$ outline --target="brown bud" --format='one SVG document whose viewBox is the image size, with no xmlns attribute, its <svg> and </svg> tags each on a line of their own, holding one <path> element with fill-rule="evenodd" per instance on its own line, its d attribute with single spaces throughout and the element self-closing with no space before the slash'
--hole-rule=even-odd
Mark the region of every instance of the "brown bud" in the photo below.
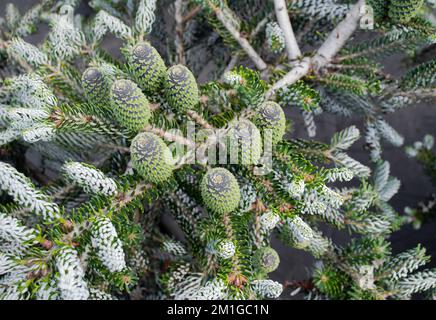
<svg viewBox="0 0 436 320">
<path fill-rule="evenodd" d="M 74 226 L 73 222 L 69 220 L 65 220 L 62 225 L 62 227 L 64 231 L 64 232 L 68 233 L 72 231 L 74 227 Z"/>
<path fill-rule="evenodd" d="M 53 246 L 54 245 L 52 241 L 45 239 L 44 239 L 42 243 L 41 242 L 42 247 L 48 250 L 50 250 Z"/>
<path fill-rule="evenodd" d="M 209 98 L 208 96 L 204 95 L 203 95 L 199 97 L 200 104 L 206 104 L 208 102 Z"/>
<path fill-rule="evenodd" d="M 286 203 L 282 204 L 279 208 L 280 212 L 288 212 L 292 210 L 293 208 L 293 206 L 289 203 Z"/>
<path fill-rule="evenodd" d="M 242 289 L 247 282 L 247 280 L 242 274 L 238 273 L 239 274 L 233 273 L 232 273 L 228 275 L 228 280 L 229 284 L 234 286 L 240 289 Z"/>
<path fill-rule="evenodd" d="M 260 198 L 256 198 L 255 202 L 252 205 L 253 210 L 257 213 L 262 213 L 267 211 L 267 208 Z"/>
</svg>

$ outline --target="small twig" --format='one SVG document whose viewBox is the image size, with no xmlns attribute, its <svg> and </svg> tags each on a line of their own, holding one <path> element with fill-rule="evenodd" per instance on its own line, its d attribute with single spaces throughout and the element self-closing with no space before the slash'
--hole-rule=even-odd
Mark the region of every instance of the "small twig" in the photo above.
<svg viewBox="0 0 436 320">
<path fill-rule="evenodd" d="M 250 34 L 250 39 L 252 39 L 257 36 L 257 35 L 263 28 L 272 17 L 273 15 L 273 13 L 271 12 L 259 22 Z"/>
<path fill-rule="evenodd" d="M 195 6 L 190 12 L 189 11 L 187 15 L 183 17 L 181 22 L 184 24 L 188 22 L 198 14 L 201 10 L 201 6 Z"/>
<path fill-rule="evenodd" d="M 150 102 L 149 107 L 151 111 L 155 111 L 159 109 L 160 108 L 160 104 L 158 103 L 151 103 Z"/>
<path fill-rule="evenodd" d="M 232 57 L 230 61 L 226 67 L 221 77 L 222 81 L 224 79 L 224 75 L 228 72 L 232 70 L 235 67 L 239 60 L 239 56 L 236 52 Z"/>
<path fill-rule="evenodd" d="M 144 131 L 153 133 L 165 139 L 185 145 L 192 147 L 195 147 L 195 142 L 181 136 L 170 133 L 162 129 L 150 126 L 146 126 L 143 130 Z"/>
<path fill-rule="evenodd" d="M 296 65 L 282 78 L 273 85 L 267 92 L 265 96 L 267 100 L 279 89 L 294 83 L 303 77 L 309 72 L 311 63 L 311 59 L 309 57 L 305 57 L 301 62 Z"/>
<path fill-rule="evenodd" d="M 97 146 L 104 148 L 115 150 L 119 151 L 123 153 L 130 153 L 130 148 L 122 146 L 109 144 L 97 144 Z"/>
<path fill-rule="evenodd" d="M 207 122 L 201 115 L 196 112 L 192 110 L 187 111 L 187 115 L 197 123 L 206 129 L 214 129 L 214 127 Z"/>
</svg>

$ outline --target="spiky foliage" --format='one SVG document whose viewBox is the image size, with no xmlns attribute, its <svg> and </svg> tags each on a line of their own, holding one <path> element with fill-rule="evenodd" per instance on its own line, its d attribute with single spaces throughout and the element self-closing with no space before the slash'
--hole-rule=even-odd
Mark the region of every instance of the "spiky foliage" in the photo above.
<svg viewBox="0 0 436 320">
<path fill-rule="evenodd" d="M 283 51 L 285 47 L 285 42 L 283 32 L 279 25 L 275 22 L 271 22 L 269 23 L 268 23 L 265 30 L 266 30 L 266 36 L 268 43 L 269 49 L 274 53 L 279 53 Z"/>
<path fill-rule="evenodd" d="M 366 31 L 360 5 L 365 1 L 302 0 L 286 2 L 296 41 L 303 53 L 299 56 L 283 15 L 275 16 L 274 1 L 199 0 L 191 1 L 90 1 L 95 14 L 80 15 L 80 1 L 43 1 L 23 13 L 14 5 L 7 5 L 0 23 L 0 192 L 0 299 L 278 299 L 286 286 L 310 299 L 408 299 L 421 292 L 432 294 L 436 288 L 435 271 L 424 268 L 429 258 L 422 246 L 393 254 L 390 234 L 409 221 L 417 226 L 433 214 L 434 198 L 401 216 L 391 203 L 402 185 L 393 175 L 382 151 L 385 141 L 397 148 L 404 143 L 403 128 L 390 125 L 386 115 L 434 97 L 434 61 L 422 57 L 434 40 L 435 29 L 423 7 L 416 13 L 420 1 L 399 2 L 368 1 L 377 11 L 373 31 Z M 272 249 L 273 239 L 314 256 L 316 263 L 305 267 L 314 272 L 301 282 L 278 278 L 291 251 Z M 353 124 L 331 134 L 330 142 L 301 139 L 298 123 L 302 122 L 313 140 L 323 113 L 351 117 Z M 435 170 L 430 137 L 408 149 L 408 154 L 426 164 L 429 176 Z M 408 53 L 404 65 L 411 66 L 403 75 L 392 77 L 380 62 L 395 53 Z M 371 162 L 362 164 L 349 155 L 359 148 L 359 139 L 364 140 Z M 351 234 L 350 240 L 337 243 L 331 228 L 344 229 Z M 289 131 L 293 106 L 302 113 L 294 132 Z M 31 34 L 47 23 L 47 35 L 39 44 Z M 117 38 L 107 50 L 108 33 Z M 283 47 L 293 46 L 295 51 L 282 53 Z M 361 31 L 350 41 L 351 34 L 361 26 Z M 125 61 L 118 56 L 118 44 Z"/>
<path fill-rule="evenodd" d="M 29 179 L 9 164 L 0 161 L 0 173 L 1 189 L 12 197 L 17 202 L 22 206 L 28 208 L 38 214 L 42 215 L 43 219 L 48 220 L 52 220 L 60 217 L 60 210 L 57 204 L 50 202 L 48 197 L 37 189 Z"/>
<path fill-rule="evenodd" d="M 118 272 L 123 270 L 126 266 L 123 248 L 115 228 L 109 219 L 105 217 L 99 217 L 93 223 L 91 231 L 91 241 L 92 245 L 96 251 L 98 257 L 106 268 L 111 272 Z"/>
<path fill-rule="evenodd" d="M 429 176 L 433 185 L 436 185 L 436 154 L 432 151 L 434 144 L 434 137 L 431 135 L 425 135 L 423 141 L 417 141 L 412 145 L 406 147 L 405 151 L 408 156 L 416 159 L 424 169 L 425 173 Z M 426 197 L 425 201 L 422 201 L 414 208 L 407 206 L 404 210 L 407 215 L 407 221 L 412 224 L 418 230 L 422 225 L 424 223 L 434 219 L 436 212 L 436 206 L 435 199 L 436 195 L 433 194 Z"/>
<path fill-rule="evenodd" d="M 71 182 L 75 183 L 83 188 L 86 192 L 98 194 L 102 194 L 108 196 L 114 195 L 117 191 L 117 187 L 115 183 L 112 179 L 108 178 L 100 171 L 91 165 L 78 163 L 79 162 L 67 162 L 63 167 L 66 176 Z"/>
<path fill-rule="evenodd" d="M 70 247 L 63 247 L 58 253 L 56 260 L 56 266 L 59 272 L 57 279 L 61 298 L 65 300 L 86 300 L 89 296 L 89 290 L 87 284 L 84 279 L 84 272 L 82 267 L 76 250 Z"/>
</svg>

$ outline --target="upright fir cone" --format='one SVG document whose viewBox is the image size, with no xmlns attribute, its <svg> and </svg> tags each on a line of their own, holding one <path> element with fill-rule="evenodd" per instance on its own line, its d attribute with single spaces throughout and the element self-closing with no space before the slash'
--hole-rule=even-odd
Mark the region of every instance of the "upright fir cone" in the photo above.
<svg viewBox="0 0 436 320">
<path fill-rule="evenodd" d="M 405 23 L 411 20 L 415 16 L 416 16 L 419 10 L 422 6 L 424 4 L 424 0 L 391 0 L 389 6 L 389 10 L 388 14 L 390 19 L 394 22 L 399 23 Z"/>
<path fill-rule="evenodd" d="M 110 86 L 108 80 L 98 67 L 88 67 L 82 75 L 82 86 L 84 90 L 86 97 L 88 101 L 96 105 L 104 108 L 108 108 L 110 104 L 109 98 Z"/>
<path fill-rule="evenodd" d="M 174 161 L 170 150 L 161 138 L 152 133 L 145 132 L 137 135 L 133 140 L 130 147 L 131 153 L 132 165 L 144 178 L 146 180 L 153 183 L 160 183 L 166 181 L 172 174 L 174 167 Z"/>
<path fill-rule="evenodd" d="M 114 109 L 114 114 L 120 124 L 124 127 L 132 131 L 136 132 L 147 125 L 151 115 L 148 100 L 135 83 L 129 80 L 117 80 L 112 84 L 110 95 L 111 99 L 111 103 Z"/>
<path fill-rule="evenodd" d="M 229 213 L 233 211 L 238 207 L 240 199 L 240 190 L 236 179 L 231 172 L 223 168 L 215 168 L 207 171 L 201 182 L 201 194 L 206 207 L 213 212 L 220 214 Z"/>
<path fill-rule="evenodd" d="M 232 124 L 230 129 L 227 135 L 227 141 L 229 148 L 230 155 L 239 155 L 237 160 L 238 164 L 248 165 L 257 163 L 261 156 L 262 148 L 262 144 L 261 135 L 259 130 L 250 120 L 242 119 Z"/>
<path fill-rule="evenodd" d="M 264 136 L 264 140 L 266 135 L 271 134 L 271 139 L 273 144 L 275 144 L 282 140 L 284 134 L 286 129 L 286 119 L 283 110 L 279 104 L 275 102 L 271 101 L 265 101 L 259 108 L 258 112 L 254 118 L 254 122 Z"/>
<path fill-rule="evenodd" d="M 141 42 L 132 47 L 125 55 L 131 72 L 135 78 L 140 88 L 144 90 L 148 94 L 152 94 L 159 90 L 163 84 L 166 77 L 166 68 L 164 62 L 156 49 L 146 42 Z"/>
<path fill-rule="evenodd" d="M 165 83 L 165 95 L 167 101 L 175 111 L 186 112 L 186 111 L 194 108 L 198 104 L 199 100 L 199 93 L 197 84 L 194 76 L 190 70 L 186 67 L 182 65 L 177 65 L 170 67 L 167 71 L 167 79 Z"/>
</svg>

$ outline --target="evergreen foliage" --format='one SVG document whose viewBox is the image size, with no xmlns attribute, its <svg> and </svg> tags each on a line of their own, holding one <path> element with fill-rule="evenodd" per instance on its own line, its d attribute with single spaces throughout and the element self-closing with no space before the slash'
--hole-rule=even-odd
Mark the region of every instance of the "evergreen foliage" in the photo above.
<svg viewBox="0 0 436 320">
<path fill-rule="evenodd" d="M 435 96 L 435 60 L 422 61 L 396 80 L 383 71 L 379 59 L 397 53 L 415 53 L 435 42 L 435 26 L 426 18 L 424 1 L 367 1 L 375 10 L 375 31 L 360 30 L 368 37 L 347 41 L 360 24 L 358 10 L 363 1 L 304 0 L 289 2 L 282 14 L 290 16 L 292 31 L 275 12 L 276 1 L 187 0 L 177 1 L 134 0 L 130 1 L 93 0 L 88 3 L 95 12 L 88 16 L 80 15 L 80 1 L 43 1 L 23 13 L 13 4 L 7 4 L 0 25 L 0 299 L 81 300 L 139 299 L 280 299 L 286 287 L 308 299 L 410 299 L 423 292 L 431 296 L 436 287 L 436 271 L 425 267 L 430 258 L 421 244 L 403 252 L 393 253 L 390 234 L 410 222 L 417 228 L 435 212 L 435 197 L 402 215 L 395 210 L 391 201 L 402 185 L 382 156 L 383 141 L 400 148 L 405 140 L 400 129 L 389 124 L 386 115 Z M 317 261 L 306 281 L 278 281 L 273 272 L 284 265 L 283 254 L 270 246 L 275 236 L 287 246 L 310 253 Z M 317 116 L 324 112 L 363 121 L 363 130 L 356 124 L 332 133 L 330 142 L 315 141 Z M 426 173 L 436 181 L 433 139 L 429 136 L 405 150 L 425 166 Z M 302 139 L 292 132 L 289 109 L 298 106 L 310 139 Z M 360 163 L 348 154 L 359 140 L 364 140 L 370 162 Z M 350 240 L 340 245 L 325 232 L 325 225 L 350 232 Z M 104 48 L 108 33 L 119 39 L 123 61 Z M 41 43 L 34 43 L 29 36 L 42 24 L 48 24 L 48 33 Z M 40 160 L 37 169 L 24 160 L 30 156 Z M 168 219 L 177 224 L 176 235 L 166 224 Z"/>
</svg>

